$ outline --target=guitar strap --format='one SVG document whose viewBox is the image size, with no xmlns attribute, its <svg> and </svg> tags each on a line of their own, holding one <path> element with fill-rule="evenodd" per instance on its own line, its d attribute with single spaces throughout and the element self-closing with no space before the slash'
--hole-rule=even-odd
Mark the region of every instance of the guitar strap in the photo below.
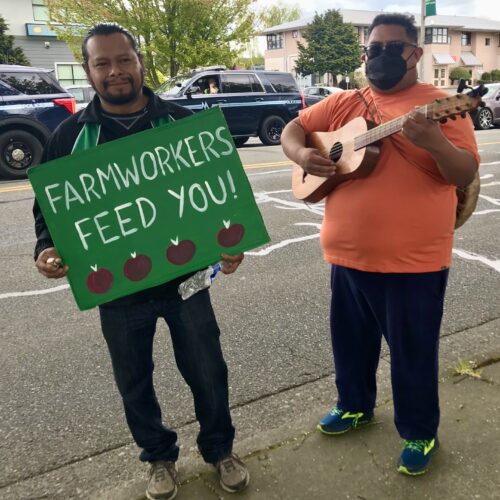
<svg viewBox="0 0 500 500">
<path fill-rule="evenodd" d="M 374 106 L 378 116 L 378 121 L 370 107 L 370 106 L 363 95 L 359 90 L 360 89 L 356 89 L 356 93 L 365 106 L 371 118 L 376 125 L 378 125 L 382 124 L 382 118 L 380 113 L 373 98 L 372 96 L 372 102 Z"/>
</svg>

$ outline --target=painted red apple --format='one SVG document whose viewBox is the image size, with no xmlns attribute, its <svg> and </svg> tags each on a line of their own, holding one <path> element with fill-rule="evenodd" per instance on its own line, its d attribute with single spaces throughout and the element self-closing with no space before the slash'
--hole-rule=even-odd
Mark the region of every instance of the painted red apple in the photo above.
<svg viewBox="0 0 500 500">
<path fill-rule="evenodd" d="M 105 268 L 97 268 L 97 266 L 91 266 L 92 272 L 87 276 L 86 283 L 88 289 L 93 293 L 99 294 L 103 294 L 110 290 L 112 286 L 113 280 L 113 276 L 112 272 Z"/>
<path fill-rule="evenodd" d="M 135 282 L 143 280 L 150 272 L 152 268 L 152 264 L 151 260 L 148 256 L 144 255 L 138 255 L 134 252 L 135 253 L 131 253 L 131 258 L 126 261 L 123 268 L 123 272 L 126 278 L 130 280 Z"/>
<path fill-rule="evenodd" d="M 235 224 L 231 225 L 230 221 L 223 221 L 224 227 L 217 234 L 217 241 L 219 245 L 225 248 L 233 247 L 239 243 L 242 239 L 244 235 L 244 229 L 243 225 L 239 224 Z"/>
<path fill-rule="evenodd" d="M 183 240 L 179 242 L 178 237 L 174 240 L 170 240 L 172 244 L 167 248 L 166 255 L 168 261 L 175 265 L 183 265 L 190 261 L 193 257 L 196 251 L 196 247 L 193 241 L 189 240 Z"/>
</svg>

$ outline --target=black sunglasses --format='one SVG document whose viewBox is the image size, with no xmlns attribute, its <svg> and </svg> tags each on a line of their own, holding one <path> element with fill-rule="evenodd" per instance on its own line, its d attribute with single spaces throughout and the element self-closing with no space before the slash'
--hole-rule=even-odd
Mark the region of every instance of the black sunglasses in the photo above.
<svg viewBox="0 0 500 500">
<path fill-rule="evenodd" d="M 379 43 L 373 43 L 369 45 L 363 47 L 363 51 L 369 59 L 380 56 L 384 52 L 389 56 L 396 57 L 402 55 L 406 46 L 418 47 L 416 44 L 400 41 L 393 41 L 385 44 Z"/>
</svg>

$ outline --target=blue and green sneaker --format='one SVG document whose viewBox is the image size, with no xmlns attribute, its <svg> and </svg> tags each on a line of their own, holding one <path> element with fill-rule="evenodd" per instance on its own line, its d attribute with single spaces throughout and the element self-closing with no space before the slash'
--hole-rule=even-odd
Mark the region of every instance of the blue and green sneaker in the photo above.
<svg viewBox="0 0 500 500">
<path fill-rule="evenodd" d="M 432 456 L 439 448 L 439 442 L 438 438 L 430 440 L 405 440 L 405 446 L 400 456 L 398 472 L 409 475 L 420 475 L 426 472 Z"/>
<path fill-rule="evenodd" d="M 321 432 L 328 435 L 336 435 L 345 433 L 351 429 L 355 429 L 359 426 L 370 422 L 373 418 L 373 412 L 369 413 L 358 412 L 354 413 L 335 407 L 323 418 L 317 426 L 317 429 Z"/>
</svg>

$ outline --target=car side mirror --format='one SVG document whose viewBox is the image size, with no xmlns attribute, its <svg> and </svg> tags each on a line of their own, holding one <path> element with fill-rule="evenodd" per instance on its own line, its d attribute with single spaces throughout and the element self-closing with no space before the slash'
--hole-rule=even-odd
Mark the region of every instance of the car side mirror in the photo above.
<svg viewBox="0 0 500 500">
<path fill-rule="evenodd" d="M 175 84 L 175 86 L 180 87 L 182 87 L 182 83 L 179 81 L 178 80 Z"/>
<path fill-rule="evenodd" d="M 497 101 L 500 100 L 500 94 L 496 96 L 496 99 Z"/>
<path fill-rule="evenodd" d="M 201 88 L 198 86 L 194 85 L 187 89 L 185 94 L 186 94 L 187 97 L 191 97 L 193 93 L 194 94 L 199 93 L 201 92 Z"/>
</svg>

